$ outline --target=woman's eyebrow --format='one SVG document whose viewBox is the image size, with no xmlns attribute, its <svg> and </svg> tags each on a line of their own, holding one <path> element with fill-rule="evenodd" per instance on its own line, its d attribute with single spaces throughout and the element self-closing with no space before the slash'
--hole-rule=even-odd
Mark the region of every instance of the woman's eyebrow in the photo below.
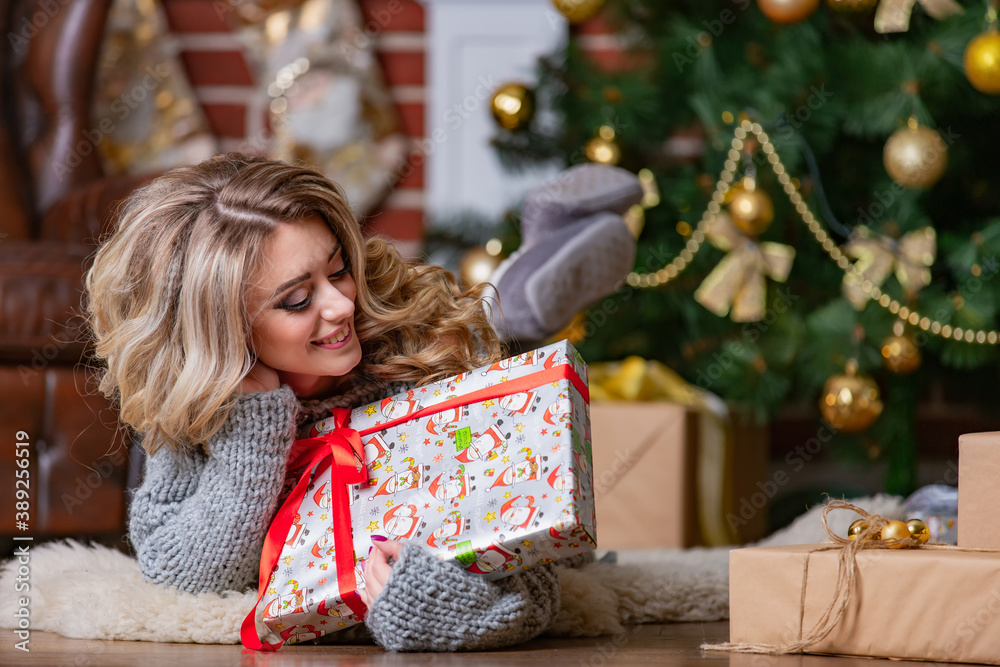
<svg viewBox="0 0 1000 667">
<path fill-rule="evenodd" d="M 268 301 L 272 300 L 278 296 L 287 289 L 310 278 L 312 274 L 310 271 L 284 283 L 275 289 Z M 333 259 L 341 249 L 341 244 L 338 242 L 328 258 L 327 263 L 333 260 Z"/>
</svg>

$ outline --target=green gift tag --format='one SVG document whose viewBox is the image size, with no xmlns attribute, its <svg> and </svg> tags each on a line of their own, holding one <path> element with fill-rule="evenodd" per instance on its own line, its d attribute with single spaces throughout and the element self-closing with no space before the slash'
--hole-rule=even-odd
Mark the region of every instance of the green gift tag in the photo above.
<svg viewBox="0 0 1000 667">
<path fill-rule="evenodd" d="M 471 541 L 465 541 L 460 543 L 456 544 L 456 558 L 462 565 L 467 566 L 475 562 L 476 558 L 473 550 Z"/>
<path fill-rule="evenodd" d="M 455 431 L 454 437 L 456 446 L 456 451 L 459 452 L 469 447 L 472 439 L 471 434 L 471 427 L 465 427 Z"/>
</svg>

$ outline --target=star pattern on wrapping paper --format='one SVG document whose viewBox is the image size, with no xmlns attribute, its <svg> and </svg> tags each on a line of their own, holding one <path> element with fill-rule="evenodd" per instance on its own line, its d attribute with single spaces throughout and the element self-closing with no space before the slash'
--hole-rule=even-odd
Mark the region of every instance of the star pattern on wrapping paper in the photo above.
<svg viewBox="0 0 1000 667">
<path fill-rule="evenodd" d="M 377 409 L 374 404 L 372 404 L 365 408 L 364 411 L 367 416 L 370 416 L 377 412 Z"/>
<path fill-rule="evenodd" d="M 518 423 L 515 428 L 515 429 L 518 433 L 522 433 L 525 427 L 525 423 Z"/>
<path fill-rule="evenodd" d="M 509 377 L 510 376 L 501 376 L 500 380 L 502 381 L 500 382 L 507 382 Z"/>
<path fill-rule="evenodd" d="M 510 458 L 508 456 L 504 455 L 502 458 L 502 462 L 504 463 L 508 463 L 510 462 Z"/>
<path fill-rule="evenodd" d="M 556 502 L 562 502 L 562 497 L 560 496 L 556 496 L 555 499 Z"/>
<path fill-rule="evenodd" d="M 540 433 L 542 435 L 547 435 L 547 429 L 542 429 Z"/>
<path fill-rule="evenodd" d="M 532 548 L 533 542 L 530 540 L 525 539 L 521 542 L 524 547 L 529 549 Z"/>
<path fill-rule="evenodd" d="M 492 399 L 488 399 L 482 403 L 481 404 L 482 408 L 487 408 L 491 407 L 495 405 L 495 401 Z"/>
<path fill-rule="evenodd" d="M 312 517 L 314 514 L 314 512 L 310 510 L 307 514 L 307 517 Z"/>
<path fill-rule="evenodd" d="M 435 397 L 439 396 L 442 392 L 440 390 L 436 390 L 432 393 Z"/>
<path fill-rule="evenodd" d="M 401 442 L 405 443 L 409 436 L 409 434 L 404 432 L 405 433 L 401 433 L 398 437 L 400 441 Z"/>
<path fill-rule="evenodd" d="M 491 415 L 492 418 L 495 419 L 498 417 L 498 413 L 497 412 L 493 412 Z"/>
<path fill-rule="evenodd" d="M 504 493 L 504 499 L 509 499 L 512 495 L 512 493 L 508 491 Z"/>
<path fill-rule="evenodd" d="M 429 503 L 425 503 L 424 505 L 424 509 L 428 509 L 430 508 L 430 504 Z"/>
<path fill-rule="evenodd" d="M 329 515 L 324 513 L 319 516 L 320 520 L 325 522 L 329 517 Z"/>
<path fill-rule="evenodd" d="M 424 442 L 423 440 L 423 445 L 425 446 L 429 445 L 431 441 L 430 440 L 429 438 L 425 438 Z"/>
<path fill-rule="evenodd" d="M 491 511 L 487 513 L 483 520 L 487 522 L 490 522 L 496 519 L 496 513 Z"/>
<path fill-rule="evenodd" d="M 374 521 L 370 521 L 366 527 L 369 532 L 373 532 L 379 528 L 379 526 L 378 522 Z"/>
<path fill-rule="evenodd" d="M 387 500 L 385 505 L 387 508 L 391 508 L 394 504 L 394 500 L 392 499 L 388 499 L 390 500 Z"/>
<path fill-rule="evenodd" d="M 557 381 L 553 381 L 550 385 L 554 388 L 559 388 L 559 382 Z"/>
<path fill-rule="evenodd" d="M 276 595 L 277 593 L 276 589 L 272 587 L 269 587 L 267 591 L 268 595 Z"/>
<path fill-rule="evenodd" d="M 385 471 L 388 475 L 389 474 L 393 472 L 393 467 L 392 465 L 388 465 L 387 467 L 386 465 Z"/>
<path fill-rule="evenodd" d="M 310 561 L 307 565 L 307 568 L 311 569 L 315 567 L 315 563 L 314 561 Z"/>
<path fill-rule="evenodd" d="M 282 561 L 285 565 L 289 565 L 293 562 L 294 558 L 290 556 L 286 556 L 286 557 L 282 559 Z"/>
</svg>

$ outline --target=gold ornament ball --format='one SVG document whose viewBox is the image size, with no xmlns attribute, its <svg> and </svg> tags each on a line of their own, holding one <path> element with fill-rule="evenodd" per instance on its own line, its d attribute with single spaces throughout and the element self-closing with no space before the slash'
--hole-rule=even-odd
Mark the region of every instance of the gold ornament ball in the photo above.
<svg viewBox="0 0 1000 667">
<path fill-rule="evenodd" d="M 930 532 L 928 527 L 925 522 L 919 519 L 912 519 L 906 522 L 906 523 L 910 536 L 916 539 L 920 544 L 924 544 L 928 542 L 930 538 Z"/>
<path fill-rule="evenodd" d="M 939 132 L 911 121 L 908 127 L 901 128 L 892 134 L 886 142 L 883 153 L 884 166 L 892 179 L 901 186 L 917 189 L 927 189 L 933 186 L 945 172 L 947 165 L 947 147 Z"/>
<path fill-rule="evenodd" d="M 534 117 L 535 109 L 535 101 L 534 92 L 523 85 L 516 83 L 508 83 L 499 87 L 495 92 L 491 101 L 491 110 L 495 120 L 504 129 L 514 131 L 526 128 Z"/>
<path fill-rule="evenodd" d="M 907 335 L 894 335 L 887 338 L 883 343 L 881 350 L 884 367 L 896 374 L 905 375 L 914 371 L 921 365 L 921 354 L 913 338 Z"/>
<path fill-rule="evenodd" d="M 761 12 L 771 20 L 778 23 L 789 24 L 801 22 L 815 12 L 819 5 L 820 0 L 758 0 L 757 4 Z"/>
<path fill-rule="evenodd" d="M 972 85 L 981 92 L 995 95 L 1000 93 L 1000 31 L 992 29 L 975 37 L 966 48 L 963 59 L 963 64 L 966 75 Z"/>
<path fill-rule="evenodd" d="M 592 162 L 608 165 L 617 165 L 621 158 L 621 150 L 617 143 L 612 139 L 608 139 L 602 136 L 597 136 L 588 141 L 585 147 L 585 153 L 588 159 Z"/>
<path fill-rule="evenodd" d="M 828 6 L 836 12 L 844 14 L 862 13 L 872 11 L 877 7 L 879 0 L 827 0 Z"/>
<path fill-rule="evenodd" d="M 910 531 L 906 523 L 898 520 L 889 521 L 881 530 L 881 540 L 902 540 L 910 537 Z M 902 548 L 903 544 L 895 544 L 889 548 Z"/>
<path fill-rule="evenodd" d="M 850 433 L 862 432 L 871 426 L 878 418 L 883 408 L 878 388 L 874 381 L 870 378 L 856 374 L 856 363 L 848 365 L 847 374 L 833 376 L 826 383 L 822 392 L 819 405 L 822 416 L 829 424 L 838 430 Z"/>
<path fill-rule="evenodd" d="M 490 253 L 484 248 L 477 247 L 464 252 L 459 264 L 459 275 L 466 286 L 473 286 L 488 281 L 494 271 L 502 261 L 502 257 Z"/>
<path fill-rule="evenodd" d="M 754 188 L 754 190 L 744 190 L 735 195 L 729 203 L 729 213 L 735 225 L 747 235 L 756 236 L 767 230 L 774 218 L 774 211 L 772 202 L 769 196 L 764 192 Z"/>
<path fill-rule="evenodd" d="M 575 24 L 586 20 L 597 14 L 604 5 L 604 0 L 552 0 L 552 3 L 561 14 L 563 14 L 570 23 Z"/>
<path fill-rule="evenodd" d="M 851 524 L 848 530 L 848 539 L 852 541 L 856 539 L 869 528 L 870 524 L 864 519 L 858 519 Z"/>
</svg>

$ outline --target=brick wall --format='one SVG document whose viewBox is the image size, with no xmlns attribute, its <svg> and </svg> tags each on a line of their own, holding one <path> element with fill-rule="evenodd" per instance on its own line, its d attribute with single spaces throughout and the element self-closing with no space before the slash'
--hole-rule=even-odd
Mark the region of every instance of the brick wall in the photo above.
<svg viewBox="0 0 1000 667">
<path fill-rule="evenodd" d="M 169 24 L 178 41 L 191 84 L 223 151 L 239 149 L 251 138 L 267 132 L 265 109 L 254 106 L 254 74 L 232 29 L 234 14 L 220 11 L 225 3 L 213 0 L 163 0 Z M 397 108 L 404 132 L 411 138 L 423 137 L 425 125 L 425 59 L 426 43 L 424 6 L 414 0 L 359 0 L 371 34 L 375 34 L 376 52 Z M 380 233 L 395 238 L 404 254 L 418 253 L 424 222 L 424 165 L 415 165 L 376 211 L 366 220 L 370 233 Z M 602 65 L 612 68 L 622 65 L 617 40 L 605 22 L 598 18 L 575 28 L 582 35 L 584 48 Z"/>
</svg>

